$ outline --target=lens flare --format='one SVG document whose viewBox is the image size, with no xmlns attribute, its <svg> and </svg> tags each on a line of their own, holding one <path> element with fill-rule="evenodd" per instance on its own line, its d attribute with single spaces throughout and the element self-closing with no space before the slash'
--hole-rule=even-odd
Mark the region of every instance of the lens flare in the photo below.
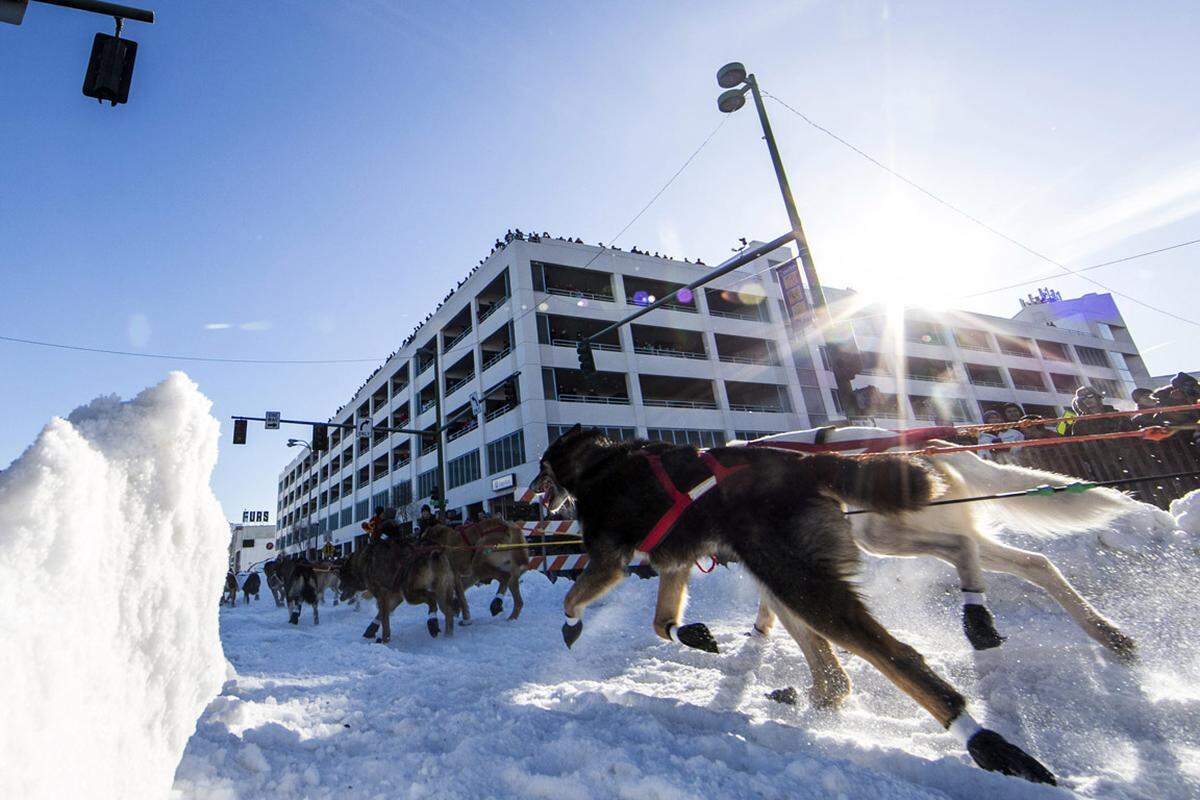
<svg viewBox="0 0 1200 800">
<path fill-rule="evenodd" d="M 678 290 L 675 297 L 682 303 L 687 304 L 693 302 L 694 296 L 693 291 L 685 287 Z"/>
</svg>

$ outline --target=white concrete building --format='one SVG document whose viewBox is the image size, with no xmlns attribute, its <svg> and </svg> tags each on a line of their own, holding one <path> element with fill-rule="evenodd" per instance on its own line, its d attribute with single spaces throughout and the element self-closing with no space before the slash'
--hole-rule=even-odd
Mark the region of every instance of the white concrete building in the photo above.
<svg viewBox="0 0 1200 800">
<path fill-rule="evenodd" d="M 276 526 L 267 524 L 252 525 L 230 522 L 231 536 L 229 547 L 229 568 L 236 573 L 246 570 L 261 562 L 272 559 L 278 555 Z"/>
<path fill-rule="evenodd" d="M 862 306 L 851 293 L 835 291 L 829 293 L 851 318 L 857 344 L 864 357 L 865 374 L 855 380 L 855 386 L 874 385 L 881 391 L 886 406 L 875 414 L 877 422 L 886 426 L 927 422 L 940 418 L 956 421 L 979 421 L 984 410 L 1015 402 L 1029 412 L 1052 418 L 1070 406 L 1075 390 L 1086 383 L 1105 394 L 1107 402 L 1121 409 L 1133 409 L 1130 392 L 1151 378 L 1111 294 L 1088 294 L 1078 298 L 1026 303 L 1012 319 L 968 312 L 908 308 L 889 317 L 886 309 L 876 305 Z"/>
<path fill-rule="evenodd" d="M 810 369 L 816 349 L 804 349 L 797 371 L 779 288 L 770 268 L 790 256 L 779 250 L 603 338 L 596 346 L 597 377 L 589 384 L 579 370 L 575 341 L 690 282 L 713 267 L 556 240 L 516 241 L 491 255 L 331 419 L 340 423 L 371 419 L 375 424 L 424 430 L 434 427 L 434 392 L 441 392 L 444 418 L 457 421 L 446 434 L 447 509 L 503 511 L 511 505 L 512 486 L 527 484 L 537 473 L 537 459 L 560 429 L 578 422 L 606 428 L 612 437 L 652 437 L 712 446 L 725 440 L 825 423 L 832 377 Z M 322 544 L 328 534 L 337 545 L 352 541 L 376 504 L 406 505 L 428 499 L 435 481 L 436 453 L 431 439 L 376 433 L 367 449 L 339 430 L 331 430 L 329 451 L 315 461 L 307 452 L 293 460 L 280 475 L 277 518 L 286 553 Z M 470 415 L 470 394 L 484 398 L 480 417 Z M 435 383 L 432 363 L 436 347 L 443 379 Z"/>
<path fill-rule="evenodd" d="M 819 347 L 794 334 L 774 268 L 791 255 L 780 249 L 604 337 L 596 345 L 597 377 L 588 383 L 578 368 L 575 342 L 651 301 L 672 294 L 713 267 L 552 239 L 515 242 L 492 253 L 330 420 L 432 430 L 435 392 L 441 393 L 444 418 L 454 422 L 446 434 L 447 500 L 450 511 L 511 512 L 513 486 L 526 485 L 537 473 L 537 458 L 560 431 L 576 422 L 604 428 L 612 438 L 643 437 L 713 446 L 727 440 L 824 424 L 840 412 L 832 374 L 813 365 L 823 358 Z M 936 419 L 979 420 L 983 408 L 1012 401 L 1049 417 L 1068 404 L 1076 387 L 1086 380 L 1113 398 L 1127 399 L 1132 385 L 1149 377 L 1121 316 L 1108 294 L 1027 305 L 1012 319 L 967 313 L 912 309 L 889 329 L 885 309 L 863 305 L 852 292 L 828 290 L 836 312 L 849 318 L 868 367 L 854 386 L 876 385 L 885 401 L 876 422 L 888 426 L 927 424 Z M 362 534 L 360 525 L 378 505 L 408 506 L 428 500 L 436 478 L 434 440 L 377 431 L 365 447 L 349 431 L 331 430 L 327 453 L 298 455 L 279 475 L 277 518 L 281 546 L 289 553 L 320 546 L 327 538 L 346 547 Z M 480 416 L 471 415 L 470 395 L 483 398 Z M 440 359 L 441 382 L 434 381 L 434 354 Z"/>
</svg>

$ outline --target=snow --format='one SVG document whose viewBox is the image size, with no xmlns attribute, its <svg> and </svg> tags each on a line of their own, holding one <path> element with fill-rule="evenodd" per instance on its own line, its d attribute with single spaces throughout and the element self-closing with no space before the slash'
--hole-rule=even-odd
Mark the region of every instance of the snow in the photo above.
<svg viewBox="0 0 1200 800">
<path fill-rule="evenodd" d="M 0 477 L 0 708 L 1 798 L 147 798 L 168 796 L 180 757 L 202 711 L 220 690 L 226 674 L 216 605 L 225 571 L 228 524 L 208 484 L 217 456 L 218 424 L 209 414 L 210 403 L 183 373 L 175 373 L 129 402 L 106 396 L 48 423 L 36 440 Z"/>
<path fill-rule="evenodd" d="M 1200 490 L 1195 490 L 1171 502 L 1170 512 L 1177 520 L 1179 528 L 1189 533 L 1200 536 Z"/>
<path fill-rule="evenodd" d="M 1142 657 L 1132 668 L 1110 660 L 1044 593 L 1013 578 L 990 575 L 989 598 L 1000 630 L 1010 638 L 998 651 L 971 652 L 959 628 L 957 586 L 951 569 L 931 560 L 867 559 L 862 588 L 876 614 L 968 696 L 973 714 L 1040 758 L 1059 776 L 1059 790 L 989 773 L 975 767 L 958 743 L 864 662 L 842 654 L 855 692 L 839 713 L 809 708 L 803 690 L 795 708 L 766 699 L 771 689 L 808 686 L 808 672 L 796 645 L 779 630 L 769 641 L 747 638 L 758 600 L 752 581 L 736 567 L 695 576 L 687 619 L 709 623 L 723 650 L 716 656 L 660 641 L 649 627 L 657 582 L 630 578 L 588 613 L 584 635 L 570 651 L 561 642 L 562 597 L 571 584 L 532 574 L 523 579 L 526 607 L 516 623 L 484 615 L 449 639 L 427 636 L 423 608 L 398 609 L 390 646 L 377 645 L 359 637 L 372 611 L 326 606 L 319 626 L 288 627 L 285 612 L 268 600 L 221 610 L 221 636 L 238 675 L 206 710 L 175 777 L 176 800 L 278 796 L 309 798 L 663 798 L 1016 798 L 1186 798 L 1200 795 L 1200 568 L 1196 537 L 1174 531 L 1161 514 L 1142 509 L 1108 530 L 1044 540 L 1006 539 L 1047 553 L 1087 597 L 1138 640 Z M 475 609 L 485 608 L 493 589 L 485 586 L 468 593 Z"/>
</svg>

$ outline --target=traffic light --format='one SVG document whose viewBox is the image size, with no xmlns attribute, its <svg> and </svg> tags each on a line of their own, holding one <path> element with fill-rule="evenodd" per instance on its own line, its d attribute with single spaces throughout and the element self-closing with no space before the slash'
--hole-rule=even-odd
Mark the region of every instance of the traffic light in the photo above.
<svg viewBox="0 0 1200 800">
<path fill-rule="evenodd" d="M 246 443 L 247 437 L 247 420 L 243 419 L 234 420 L 233 444 L 238 445 Z"/>
<path fill-rule="evenodd" d="M 577 343 L 577 353 L 579 360 L 581 371 L 586 374 L 595 374 L 596 368 L 593 350 L 590 342 L 585 339 Z"/>
<path fill-rule="evenodd" d="M 314 424 L 312 427 L 312 443 L 311 441 L 312 450 L 316 452 L 323 452 L 329 450 L 329 441 L 327 427 L 321 424 Z"/>
<path fill-rule="evenodd" d="M 112 106 L 127 103 L 137 48 L 137 42 L 101 33 L 96 33 L 82 91 L 84 95 L 97 99 L 101 102 L 108 100 Z"/>
</svg>

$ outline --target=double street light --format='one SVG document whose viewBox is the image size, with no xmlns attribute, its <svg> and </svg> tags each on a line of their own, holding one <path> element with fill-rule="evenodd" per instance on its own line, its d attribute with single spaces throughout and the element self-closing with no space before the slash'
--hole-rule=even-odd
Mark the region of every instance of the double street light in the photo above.
<svg viewBox="0 0 1200 800">
<path fill-rule="evenodd" d="M 741 62 L 729 62 L 717 71 L 717 85 L 726 90 L 719 95 L 717 103 L 720 112 L 728 114 L 734 113 L 745 105 L 747 91 L 752 95 L 771 158 L 808 288 L 808 301 L 816 315 L 819 327 L 823 331 L 828 358 L 834 374 L 840 400 L 848 417 L 858 414 L 850 380 L 856 372 L 857 350 L 849 336 L 838 335 L 834 328 L 787 177 L 766 111 L 759 86 L 753 73 L 749 73 Z"/>
</svg>

